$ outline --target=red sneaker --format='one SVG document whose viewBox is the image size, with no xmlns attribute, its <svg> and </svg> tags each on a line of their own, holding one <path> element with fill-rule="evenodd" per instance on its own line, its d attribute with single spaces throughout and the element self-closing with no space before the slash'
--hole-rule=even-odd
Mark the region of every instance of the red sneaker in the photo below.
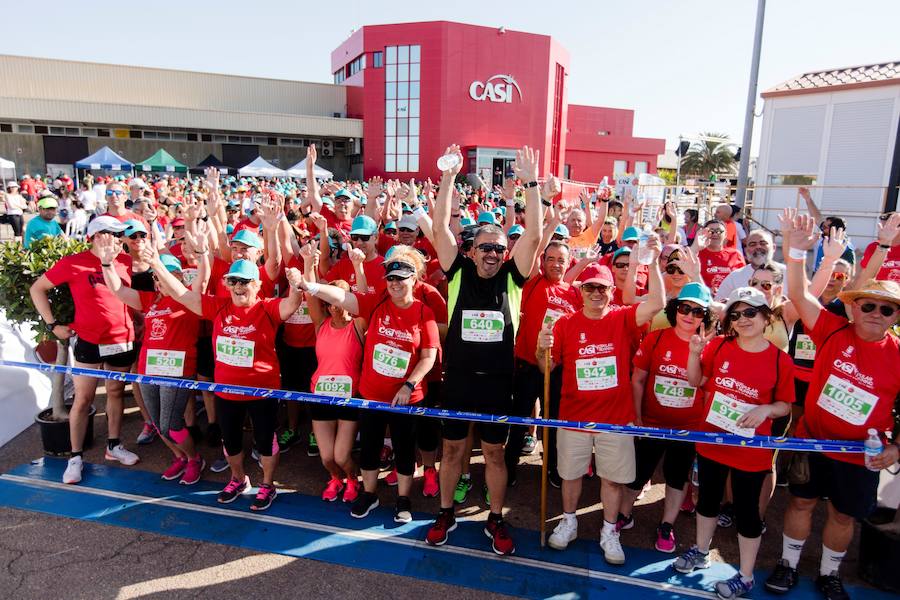
<svg viewBox="0 0 900 600">
<path fill-rule="evenodd" d="M 694 514 L 696 509 L 695 502 L 694 504 L 692 491 L 690 487 L 688 492 L 685 496 L 685 498 L 680 509 L 683 512 L 690 514 Z"/>
<path fill-rule="evenodd" d="M 384 445 L 381 451 L 379 460 L 380 464 L 380 469 L 385 470 L 390 467 L 393 460 L 394 454 L 392 448 L 386 445 Z"/>
<path fill-rule="evenodd" d="M 343 501 L 346 503 L 351 503 L 355 501 L 359 495 L 360 483 L 356 477 L 351 477 L 346 480 L 343 496 Z"/>
<path fill-rule="evenodd" d="M 495 553 L 499 555 L 512 555 L 515 551 L 515 545 L 508 531 L 507 525 L 502 519 L 494 520 L 489 517 L 486 525 L 484 531 L 487 536 L 492 539 L 492 548 Z"/>
<path fill-rule="evenodd" d="M 322 501 L 333 502 L 337 499 L 344 487 L 344 486 L 340 479 L 332 476 L 322 494 Z"/>
<path fill-rule="evenodd" d="M 398 477 L 396 467 L 384 478 L 385 483 L 389 486 L 398 486 Z"/>
<path fill-rule="evenodd" d="M 439 479 L 437 469 L 434 467 L 424 467 L 424 473 L 423 496 L 432 498 L 438 496 L 440 490 L 439 485 Z"/>
<path fill-rule="evenodd" d="M 457 526 L 454 514 L 450 511 L 441 511 L 427 533 L 426 538 L 426 543 L 433 546 L 439 546 L 445 544 L 449 537 L 449 533 L 455 530 Z"/>
</svg>

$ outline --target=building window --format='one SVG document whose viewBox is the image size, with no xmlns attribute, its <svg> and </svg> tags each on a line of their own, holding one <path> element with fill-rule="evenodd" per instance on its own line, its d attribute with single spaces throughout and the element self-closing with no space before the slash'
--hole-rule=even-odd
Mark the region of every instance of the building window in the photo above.
<svg viewBox="0 0 900 600">
<path fill-rule="evenodd" d="M 16 132 L 24 134 L 30 134 L 34 133 L 34 128 L 32 125 L 28 125 L 16 124 Z"/>
<path fill-rule="evenodd" d="M 571 179 L 571 165 L 567 164 L 564 164 L 563 173 L 563 178 L 566 179 Z"/>
<path fill-rule="evenodd" d="M 382 68 L 384 60 L 383 52 L 379 51 L 375 51 L 377 52 L 373 52 L 373 68 Z"/>
<path fill-rule="evenodd" d="M 353 77 L 352 76 L 361 71 L 365 68 L 365 54 L 362 54 L 351 62 L 349 65 L 349 76 Z"/>
<path fill-rule="evenodd" d="M 342 67 L 334 73 L 334 84 L 340 84 L 346 79 L 345 74 L 345 69 Z"/>
<path fill-rule="evenodd" d="M 648 161 L 635 161 L 634 174 L 637 175 L 648 173 L 649 164 Z"/>
<path fill-rule="evenodd" d="M 614 162 L 613 175 L 618 175 L 628 173 L 628 162 L 624 160 L 616 160 Z"/>
<path fill-rule="evenodd" d="M 389 46 L 385 48 L 386 59 L 385 80 L 385 170 L 391 172 L 417 172 L 419 168 L 419 134 L 420 130 L 419 107 L 421 90 L 420 69 L 421 46 L 413 46 Z"/>
</svg>

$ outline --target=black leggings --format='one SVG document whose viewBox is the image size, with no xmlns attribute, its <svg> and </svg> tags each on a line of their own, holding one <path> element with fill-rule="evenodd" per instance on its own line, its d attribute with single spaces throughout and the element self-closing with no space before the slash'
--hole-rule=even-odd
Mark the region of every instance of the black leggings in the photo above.
<svg viewBox="0 0 900 600">
<path fill-rule="evenodd" d="M 423 416 L 419 416 L 416 420 L 416 443 L 420 451 L 425 452 L 433 452 L 437 451 L 441 437 L 441 422 L 438 418 Z M 420 405 L 427 408 L 437 408 L 442 392 L 441 387 L 443 382 L 437 381 L 427 383 L 427 392 L 424 399 Z"/>
<path fill-rule="evenodd" d="M 730 467 L 698 455 L 699 500 L 696 506 L 697 513 L 704 517 L 713 518 L 718 516 L 727 479 L 730 471 L 736 525 L 738 533 L 745 538 L 759 538 L 762 532 L 762 524 L 759 514 L 759 499 L 764 480 L 771 471 L 749 472 Z"/>
<path fill-rule="evenodd" d="M 228 456 L 235 456 L 243 451 L 243 425 L 248 414 L 253 427 L 253 437 L 256 448 L 260 455 L 268 457 L 278 452 L 277 441 L 275 436 L 278 408 L 278 401 L 273 399 L 261 399 L 245 401 L 232 401 L 216 396 L 216 404 L 217 420 L 220 425 L 225 451 Z"/>
<path fill-rule="evenodd" d="M 415 468 L 415 445 L 416 441 L 415 432 L 416 418 L 410 415 L 389 413 L 376 410 L 361 410 L 359 417 L 359 425 L 361 449 L 360 454 L 360 468 L 365 471 L 379 470 L 380 454 L 383 445 L 386 427 L 390 425 L 390 432 L 393 448 L 396 469 L 399 475 L 413 476 Z"/>
<path fill-rule="evenodd" d="M 514 385 L 514 405 L 513 416 L 530 417 L 536 400 L 543 400 L 543 375 L 536 365 L 517 358 Z M 513 473 L 518 465 L 528 427 L 523 425 L 512 425 L 505 449 L 505 460 L 508 471 Z M 541 415 L 545 418 L 558 418 L 562 383 L 561 367 L 551 372 L 550 387 L 550 415 Z M 549 439 L 544 441 L 543 446 L 547 455 L 548 472 L 555 473 L 557 464 L 556 447 L 556 428 L 548 428 Z M 543 414 L 543 402 L 539 411 Z"/>
<path fill-rule="evenodd" d="M 636 464 L 636 480 L 627 486 L 634 491 L 640 491 L 652 477 L 661 459 L 663 460 L 663 474 L 667 486 L 677 489 L 682 489 L 687 481 L 691 470 L 695 454 L 694 444 L 687 442 L 634 437 Z"/>
</svg>

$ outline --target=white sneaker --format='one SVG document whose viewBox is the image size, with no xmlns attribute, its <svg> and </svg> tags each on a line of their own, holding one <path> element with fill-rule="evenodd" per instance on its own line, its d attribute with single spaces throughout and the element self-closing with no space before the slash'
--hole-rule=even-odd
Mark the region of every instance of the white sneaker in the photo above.
<svg viewBox="0 0 900 600">
<path fill-rule="evenodd" d="M 622 547 L 620 541 L 619 533 L 614 531 L 607 533 L 601 533 L 600 546 L 604 553 L 605 560 L 610 564 L 615 565 L 621 565 L 625 563 L 625 555 Z"/>
<path fill-rule="evenodd" d="M 548 539 L 548 545 L 552 548 L 559 550 L 565 550 L 569 543 L 577 539 L 577 532 L 578 528 L 576 519 L 569 520 L 564 518 L 557 525 Z"/>
<path fill-rule="evenodd" d="M 80 482 L 82 478 L 83 460 L 81 456 L 74 456 L 68 460 L 67 466 L 64 472 L 62 480 L 64 484 L 75 484 Z"/>
<path fill-rule="evenodd" d="M 136 454 L 126 449 L 120 443 L 111 450 L 107 447 L 105 454 L 105 460 L 115 460 L 127 466 L 131 466 L 137 463 L 140 459 Z"/>
</svg>

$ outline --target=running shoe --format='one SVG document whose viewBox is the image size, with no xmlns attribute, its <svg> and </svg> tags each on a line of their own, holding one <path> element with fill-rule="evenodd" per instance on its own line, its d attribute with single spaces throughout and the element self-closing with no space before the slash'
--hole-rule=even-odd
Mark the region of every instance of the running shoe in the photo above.
<svg viewBox="0 0 900 600">
<path fill-rule="evenodd" d="M 820 575 L 816 580 L 816 587 L 826 600 L 849 600 L 850 597 L 844 588 L 841 580 L 837 571 L 833 571 L 828 575 Z"/>
<path fill-rule="evenodd" d="M 233 502 L 235 500 L 241 495 L 251 488 L 249 476 L 246 476 L 242 481 L 233 477 L 225 487 L 218 495 L 217 500 L 219 503 L 226 504 Z"/>
<path fill-rule="evenodd" d="M 489 508 L 491 504 L 491 502 L 490 493 L 487 485 L 485 481 L 482 487 L 482 492 L 485 503 Z"/>
<path fill-rule="evenodd" d="M 526 435 L 524 438 L 524 443 L 520 454 L 524 456 L 530 455 L 534 453 L 536 448 L 536 440 L 534 436 L 530 435 Z"/>
<path fill-rule="evenodd" d="M 621 565 L 625 563 L 625 555 L 620 540 L 620 535 L 617 529 L 612 531 L 601 531 L 600 546 L 604 554 L 604 558 L 607 563 L 614 565 Z"/>
<path fill-rule="evenodd" d="M 710 567 L 711 563 L 709 554 L 701 552 L 695 545 L 692 548 L 677 558 L 673 563 L 673 569 L 681 573 L 687 574 L 699 569 L 705 569 Z"/>
<path fill-rule="evenodd" d="M 260 454 L 256 447 L 251 448 L 251 457 L 257 464 L 260 469 L 263 469 L 262 459 Z"/>
<path fill-rule="evenodd" d="M 666 522 L 662 522 L 657 529 L 657 537 L 655 547 L 658 551 L 666 553 L 673 553 L 676 548 L 676 543 L 673 526 Z"/>
<path fill-rule="evenodd" d="M 258 491 L 254 500 L 251 504 L 250 509 L 254 511 L 263 511 L 269 508 L 272 504 L 277 495 L 277 491 L 274 485 L 262 483 L 259 487 Z"/>
<path fill-rule="evenodd" d="M 455 504 L 461 504 L 465 503 L 472 488 L 471 477 L 460 476 L 454 492 L 453 500 Z"/>
<path fill-rule="evenodd" d="M 307 454 L 310 457 L 317 457 L 320 455 L 318 446 L 315 437 L 314 433 L 310 432 L 309 436 Z"/>
<path fill-rule="evenodd" d="M 187 467 L 188 459 L 182 456 L 176 456 L 169 467 L 160 475 L 163 480 L 170 481 L 180 478 L 184 473 Z"/>
<path fill-rule="evenodd" d="M 157 438 L 157 429 L 150 423 L 145 422 L 140 433 L 135 442 L 140 445 L 146 445 L 151 443 Z"/>
<path fill-rule="evenodd" d="M 345 486 L 343 494 L 343 502 L 347 503 L 351 503 L 355 501 L 359 494 L 360 485 L 358 479 L 355 477 L 350 477 L 345 480 Z"/>
<path fill-rule="evenodd" d="M 797 570 L 789 565 L 787 560 L 782 559 L 777 562 L 774 570 L 766 580 L 764 585 L 767 591 L 776 594 L 784 594 L 790 591 L 799 582 L 799 576 Z"/>
<path fill-rule="evenodd" d="M 81 456 L 74 456 L 69 459 L 65 470 L 63 476 L 62 480 L 64 484 L 75 484 L 80 482 L 82 478 L 83 460 Z"/>
<path fill-rule="evenodd" d="M 557 550 L 565 550 L 569 543 L 577 539 L 577 532 L 578 528 L 576 519 L 564 519 L 560 521 L 551 534 L 548 539 L 548 545 Z"/>
<path fill-rule="evenodd" d="M 729 528 L 733 526 L 734 522 L 734 511 L 732 503 L 724 503 L 721 508 L 717 520 L 718 527 Z"/>
<path fill-rule="evenodd" d="M 126 466 L 131 466 L 140 461 L 139 457 L 135 454 L 124 448 L 123 444 L 117 444 L 113 449 L 106 448 L 105 455 L 105 460 L 115 460 Z"/>
<path fill-rule="evenodd" d="M 359 493 L 356 499 L 352 504 L 351 509 L 351 516 L 360 519 L 365 518 L 371 511 L 379 506 L 379 501 L 377 495 L 364 490 Z"/>
<path fill-rule="evenodd" d="M 554 470 L 548 474 L 548 481 L 550 485 L 557 489 L 561 489 L 562 482 L 561 478 L 558 473 Z"/>
<path fill-rule="evenodd" d="M 394 521 L 398 523 L 410 523 L 413 519 L 411 508 L 411 502 L 408 496 L 399 496 L 396 503 L 394 515 Z"/>
<path fill-rule="evenodd" d="M 301 441 L 301 435 L 296 431 L 292 429 L 285 429 L 278 437 L 278 445 L 280 453 L 285 453 L 289 451 L 291 447 L 292 447 Z"/>
<path fill-rule="evenodd" d="M 594 467 L 593 466 L 593 462 L 590 462 L 588 466 L 587 470 L 583 477 L 585 480 L 589 480 L 595 477 Z"/>
<path fill-rule="evenodd" d="M 384 445 L 381 451 L 379 461 L 381 470 L 386 470 L 391 466 L 393 459 L 394 454 L 392 448 L 386 445 Z"/>
<path fill-rule="evenodd" d="M 753 580 L 745 581 L 739 572 L 729 579 L 717 582 L 714 587 L 717 597 L 723 600 L 731 600 L 735 598 L 743 597 L 751 591 L 753 587 Z"/>
<path fill-rule="evenodd" d="M 321 497 L 323 501 L 332 502 L 336 501 L 344 489 L 344 485 L 339 478 L 332 476 L 323 492 Z"/>
<path fill-rule="evenodd" d="M 390 472 L 384 479 L 385 484 L 392 487 L 398 485 L 398 477 L 397 472 L 395 467 Z"/>
<path fill-rule="evenodd" d="M 619 531 L 631 529 L 634 527 L 634 523 L 633 514 L 626 517 L 621 513 L 619 513 L 616 524 L 616 531 Z"/>
<path fill-rule="evenodd" d="M 506 522 L 502 519 L 492 519 L 489 515 L 484 531 L 487 537 L 492 538 L 492 548 L 495 553 L 502 556 L 510 555 L 515 552 L 515 545 L 509 533 Z"/>
<path fill-rule="evenodd" d="M 696 510 L 696 506 L 694 502 L 693 497 L 692 491 L 690 487 L 688 492 L 685 496 L 685 498 L 680 509 L 683 512 L 690 514 L 694 514 Z"/>
<path fill-rule="evenodd" d="M 449 537 L 449 533 L 453 531 L 457 528 L 457 524 L 453 510 L 441 510 L 438 515 L 435 521 L 429 529 L 426 536 L 426 543 L 433 546 L 439 546 L 445 544 Z"/>
<path fill-rule="evenodd" d="M 183 475 L 179 483 L 185 485 L 192 485 L 196 483 L 200 480 L 202 472 L 206 466 L 205 460 L 199 456 L 189 460 Z"/>
<path fill-rule="evenodd" d="M 437 497 L 440 491 L 439 484 L 439 478 L 437 470 L 435 467 L 425 467 L 423 476 L 424 480 L 422 493 L 424 497 L 429 498 Z"/>
<path fill-rule="evenodd" d="M 220 457 L 214 461 L 210 467 L 210 470 L 215 473 L 223 472 L 229 468 L 229 465 L 227 461 L 224 457 Z"/>
</svg>

